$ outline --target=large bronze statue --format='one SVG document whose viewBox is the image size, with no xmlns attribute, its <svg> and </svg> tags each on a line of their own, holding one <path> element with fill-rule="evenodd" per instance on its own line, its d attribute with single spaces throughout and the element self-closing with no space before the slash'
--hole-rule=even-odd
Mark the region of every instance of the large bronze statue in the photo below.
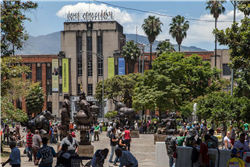
<svg viewBox="0 0 250 167">
<path fill-rule="evenodd" d="M 43 130 L 47 131 L 48 134 L 50 129 L 50 124 L 49 120 L 54 119 L 54 118 L 51 113 L 50 111 L 46 110 L 43 111 L 38 115 L 36 117 L 32 119 L 27 122 L 21 122 L 22 127 L 23 126 L 27 126 L 26 127 L 31 130 L 32 133 L 36 132 L 35 131 L 35 130 L 39 130 L 43 129 Z"/>
<path fill-rule="evenodd" d="M 93 118 L 93 116 L 96 116 L 97 119 L 96 113 L 97 114 L 99 114 L 100 110 L 99 107 L 92 105 L 94 106 L 90 106 L 90 105 L 86 100 L 85 94 L 83 91 L 80 95 L 80 98 L 78 102 L 77 102 L 79 106 L 80 109 L 74 117 L 74 121 L 77 126 L 77 129 L 80 130 L 80 145 L 88 145 L 92 144 L 90 143 L 87 135 L 87 131 L 90 130 L 90 124 L 92 121 L 96 121 Z"/>
<path fill-rule="evenodd" d="M 117 116 L 119 119 L 120 123 L 120 127 L 123 127 L 124 126 L 126 122 L 124 121 L 127 120 L 128 122 L 128 124 L 131 130 L 134 130 L 135 113 L 134 109 L 126 107 L 125 103 L 119 102 L 114 103 L 116 104 L 116 108 L 115 108 L 117 111 Z"/>
<path fill-rule="evenodd" d="M 64 100 L 62 104 L 63 109 L 62 107 L 61 117 L 61 123 L 60 130 L 63 138 L 65 138 L 67 135 L 68 130 L 69 132 L 70 116 L 71 110 L 71 106 L 69 98 L 69 95 L 68 94 L 64 94 Z"/>
<path fill-rule="evenodd" d="M 158 126 L 162 127 L 158 129 L 158 134 L 168 134 L 168 133 L 170 129 L 174 129 L 176 133 L 177 131 L 177 127 L 176 118 L 177 114 L 175 112 L 171 112 L 171 114 L 170 112 L 168 118 L 164 119 L 162 119 L 162 123 Z"/>
</svg>

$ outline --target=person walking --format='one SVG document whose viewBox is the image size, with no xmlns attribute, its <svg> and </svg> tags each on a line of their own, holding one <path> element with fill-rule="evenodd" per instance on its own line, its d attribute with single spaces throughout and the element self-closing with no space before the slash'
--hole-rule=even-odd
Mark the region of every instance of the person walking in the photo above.
<svg viewBox="0 0 250 167">
<path fill-rule="evenodd" d="M 32 150 L 34 161 L 34 165 L 35 163 L 36 157 L 41 144 L 42 144 L 42 140 L 39 134 L 39 131 L 37 130 L 35 130 L 35 135 L 33 135 L 32 140 Z"/>
<path fill-rule="evenodd" d="M 111 130 L 110 140 L 111 152 L 109 160 L 109 163 L 113 163 L 112 158 L 113 160 L 113 156 L 115 152 L 115 150 L 117 147 L 118 138 L 117 138 L 115 134 L 116 134 L 116 129 L 113 127 Z"/>
<path fill-rule="evenodd" d="M 200 155 L 199 158 L 199 165 L 203 167 L 209 167 L 209 162 L 208 147 L 208 143 L 209 143 L 211 139 L 209 135 L 207 135 L 209 134 L 205 135 L 205 141 L 201 144 L 199 154 Z"/>
<path fill-rule="evenodd" d="M 102 133 L 102 129 L 103 125 L 102 122 L 99 123 L 100 133 Z"/>
<path fill-rule="evenodd" d="M 32 151 L 33 138 L 32 140 L 33 136 L 33 135 L 29 129 L 27 130 L 26 141 L 26 149 L 27 155 L 29 159 L 28 161 L 32 161 L 32 153 L 33 149 Z"/>
<path fill-rule="evenodd" d="M 97 123 L 96 122 L 96 126 L 94 128 L 94 140 L 97 141 L 99 141 L 99 129 L 100 129 Z M 97 137 L 97 140 L 96 139 Z"/>
<path fill-rule="evenodd" d="M 230 139 L 233 146 L 235 142 L 236 132 L 235 134 L 235 130 L 233 126 L 234 125 L 230 125 L 231 131 L 230 130 L 231 134 L 230 132 Z"/>
<path fill-rule="evenodd" d="M 107 128 L 107 137 L 110 137 L 112 126 L 109 124 Z"/>
<path fill-rule="evenodd" d="M 4 137 L 4 141 L 2 142 L 6 143 L 5 140 L 6 138 L 7 140 L 7 145 L 9 145 L 9 140 L 10 130 L 8 125 L 6 124 L 5 123 L 5 128 L 3 130 Z"/>
<path fill-rule="evenodd" d="M 90 140 L 90 142 L 94 142 L 94 125 L 91 125 L 90 134 L 89 142 Z"/>
<path fill-rule="evenodd" d="M 21 161 L 20 155 L 20 151 L 16 146 L 16 142 L 12 141 L 8 144 L 10 145 L 11 153 L 8 160 L 2 164 L 3 167 L 8 163 L 13 167 L 20 167 Z"/>
<path fill-rule="evenodd" d="M 121 149 L 117 148 L 115 151 L 116 155 L 120 160 L 120 167 L 126 166 L 127 167 L 138 167 L 138 162 L 136 158 L 128 151 L 122 151 Z"/>
<path fill-rule="evenodd" d="M 131 139 L 131 134 L 129 128 L 128 130 L 128 126 L 125 126 L 124 129 L 125 137 L 124 135 L 126 146 L 128 151 L 130 151 L 130 145 L 132 140 Z"/>
<path fill-rule="evenodd" d="M 68 146 L 68 151 L 66 151 L 70 154 L 74 154 L 77 153 L 78 149 L 78 145 L 79 146 L 75 138 L 72 137 L 72 134 L 70 130 L 67 135 L 68 136 L 63 139 L 59 148 L 58 151 L 61 151 L 62 147 L 63 144 L 67 144 Z"/>
<path fill-rule="evenodd" d="M 45 137 L 42 138 L 43 147 L 41 147 L 38 151 L 35 164 L 38 165 L 40 158 L 41 160 L 41 161 L 39 165 L 39 167 L 52 167 L 53 161 L 53 157 L 56 157 L 57 155 L 53 147 L 47 146 L 48 141 L 49 140 Z"/>
<path fill-rule="evenodd" d="M 169 167 L 172 167 L 174 162 L 174 160 L 173 155 L 175 151 L 176 153 L 176 149 L 177 141 L 176 143 L 177 138 L 174 135 L 175 130 L 174 129 L 170 129 L 169 131 L 169 135 L 166 137 L 165 142 L 167 154 L 169 158 Z"/>
<path fill-rule="evenodd" d="M 232 150 L 231 149 L 233 146 L 231 142 L 230 136 L 230 132 L 229 130 L 223 140 L 224 146 L 223 148 L 228 150 Z"/>
</svg>

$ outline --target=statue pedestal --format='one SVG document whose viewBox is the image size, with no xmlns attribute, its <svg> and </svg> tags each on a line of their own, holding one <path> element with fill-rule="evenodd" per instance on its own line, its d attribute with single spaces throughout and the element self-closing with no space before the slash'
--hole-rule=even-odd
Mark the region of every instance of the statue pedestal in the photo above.
<svg viewBox="0 0 250 167">
<path fill-rule="evenodd" d="M 77 153 L 79 156 L 84 156 L 93 157 L 94 153 L 94 146 L 92 145 L 79 145 L 79 147 Z"/>
<path fill-rule="evenodd" d="M 139 138 L 139 130 L 131 130 L 131 138 Z"/>
</svg>

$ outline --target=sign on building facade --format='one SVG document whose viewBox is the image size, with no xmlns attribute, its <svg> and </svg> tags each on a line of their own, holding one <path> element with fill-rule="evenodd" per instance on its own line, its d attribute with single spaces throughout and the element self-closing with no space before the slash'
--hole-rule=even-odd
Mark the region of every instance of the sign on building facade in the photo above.
<svg viewBox="0 0 250 167">
<path fill-rule="evenodd" d="M 58 65 L 58 59 L 52 59 L 52 92 L 58 92 L 58 72 L 59 74 Z"/>
<path fill-rule="evenodd" d="M 108 78 L 110 78 L 114 76 L 115 72 L 114 62 L 114 58 L 112 57 L 113 58 L 108 58 Z"/>
<path fill-rule="evenodd" d="M 63 93 L 69 93 L 69 60 L 67 58 L 63 58 L 65 59 L 62 59 L 62 89 Z"/>
<path fill-rule="evenodd" d="M 70 10 L 68 13 L 66 17 L 66 21 L 101 21 L 110 20 L 114 20 L 113 12 L 111 11 L 107 11 L 107 10 L 105 11 L 101 10 L 101 12 L 92 12 L 78 13 L 80 12 L 76 13 L 70 13 Z"/>
<path fill-rule="evenodd" d="M 119 71 L 118 70 L 119 75 L 125 75 L 125 59 L 123 57 L 119 57 L 118 60 L 118 69 Z"/>
</svg>

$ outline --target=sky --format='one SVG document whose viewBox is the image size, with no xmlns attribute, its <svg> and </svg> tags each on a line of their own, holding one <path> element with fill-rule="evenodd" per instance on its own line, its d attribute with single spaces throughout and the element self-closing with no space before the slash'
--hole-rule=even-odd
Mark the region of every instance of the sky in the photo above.
<svg viewBox="0 0 250 167">
<path fill-rule="evenodd" d="M 38 8 L 34 11 L 25 14 L 32 19 L 32 22 L 25 22 L 26 28 L 30 35 L 35 37 L 48 34 L 59 31 L 63 31 L 63 24 L 66 20 L 65 16 L 69 11 L 75 13 L 84 13 L 89 11 L 94 12 L 98 12 L 102 10 L 114 11 L 114 19 L 122 25 L 124 33 L 132 34 L 136 34 L 136 26 L 138 35 L 144 35 L 146 36 L 141 27 L 143 20 L 150 15 L 154 15 L 159 18 L 163 24 L 162 31 L 159 36 L 157 36 L 156 40 L 161 40 L 170 39 L 171 44 L 176 44 L 176 41 L 169 34 L 169 25 L 172 21 L 172 17 L 162 16 L 150 13 L 146 13 L 122 8 L 121 7 L 136 9 L 172 16 L 180 15 L 185 17 L 188 22 L 189 20 L 189 29 L 187 32 L 187 38 L 183 39 L 182 45 L 187 46 L 195 46 L 210 51 L 214 50 L 214 36 L 212 33 L 214 26 L 214 19 L 213 17 L 206 8 L 206 1 L 148 1 L 134 1 L 130 0 L 126 1 L 102 0 L 98 2 L 93 0 L 87 0 L 83 1 L 32 1 L 38 3 Z M 227 3 L 223 4 L 226 9 L 225 13 L 219 16 L 218 23 L 218 29 L 224 29 L 231 26 L 233 19 L 233 6 L 229 0 Z M 238 9 L 236 12 L 236 21 L 240 21 L 244 16 Z M 202 21 L 195 21 L 190 19 L 208 20 L 212 22 Z M 218 45 L 218 49 L 224 49 L 228 47 Z M 111 5 L 121 6 L 119 7 L 115 7 Z M 99 3 L 104 2 L 110 4 Z M 227 22 L 220 22 L 222 21 L 229 21 Z"/>
</svg>

